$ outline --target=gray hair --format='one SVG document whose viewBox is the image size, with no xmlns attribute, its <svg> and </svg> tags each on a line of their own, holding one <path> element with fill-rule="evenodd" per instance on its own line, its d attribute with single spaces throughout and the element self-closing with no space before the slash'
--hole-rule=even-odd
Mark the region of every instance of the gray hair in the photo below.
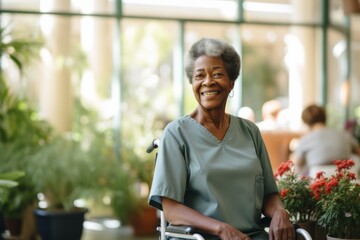
<svg viewBox="0 0 360 240">
<path fill-rule="evenodd" d="M 193 44 L 188 53 L 187 64 L 186 62 L 185 71 L 190 83 L 192 83 L 194 68 L 195 61 L 201 56 L 205 55 L 213 57 L 219 57 L 223 60 L 228 76 L 231 81 L 235 81 L 239 74 L 241 66 L 241 60 L 239 55 L 236 51 L 231 45 L 226 42 L 215 39 L 208 38 L 204 38 Z"/>
</svg>

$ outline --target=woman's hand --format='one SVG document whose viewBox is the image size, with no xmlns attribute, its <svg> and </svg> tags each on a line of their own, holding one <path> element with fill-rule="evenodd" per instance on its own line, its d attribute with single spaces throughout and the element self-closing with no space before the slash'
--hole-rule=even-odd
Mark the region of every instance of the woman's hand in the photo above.
<svg viewBox="0 0 360 240">
<path fill-rule="evenodd" d="M 287 212 L 283 209 L 279 209 L 274 212 L 269 229 L 269 240 L 291 240 L 295 239 L 295 230 L 293 225 L 289 219 L 289 216 Z"/>
<path fill-rule="evenodd" d="M 205 232 L 214 235 L 219 236 L 221 240 L 251 240 L 251 238 L 245 234 L 228 224 L 214 219 L 206 216 L 186 206 L 171 199 L 163 197 L 162 200 L 163 210 L 167 221 L 174 225 L 187 225 L 192 226 Z"/>
<path fill-rule="evenodd" d="M 251 240 L 251 238 L 230 225 L 226 224 L 224 224 L 220 227 L 220 231 L 218 235 L 221 239 L 222 240 Z"/>
</svg>

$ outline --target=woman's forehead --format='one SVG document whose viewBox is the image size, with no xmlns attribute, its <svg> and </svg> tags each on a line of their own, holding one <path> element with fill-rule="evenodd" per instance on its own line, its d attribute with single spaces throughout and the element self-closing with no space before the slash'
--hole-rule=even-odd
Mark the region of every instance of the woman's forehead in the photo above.
<svg viewBox="0 0 360 240">
<path fill-rule="evenodd" d="M 203 55 L 196 59 L 196 60 L 194 64 L 194 69 L 195 71 L 200 70 L 207 68 L 215 69 L 224 68 L 224 64 L 223 60 L 219 57 L 213 57 L 205 55 Z"/>
</svg>

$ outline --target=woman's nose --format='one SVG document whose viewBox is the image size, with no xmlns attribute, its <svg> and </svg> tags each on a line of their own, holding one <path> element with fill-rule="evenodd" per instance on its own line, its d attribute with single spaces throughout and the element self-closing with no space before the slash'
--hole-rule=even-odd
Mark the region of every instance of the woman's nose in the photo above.
<svg viewBox="0 0 360 240">
<path fill-rule="evenodd" d="M 213 84 L 214 82 L 214 81 L 211 75 L 207 75 L 205 79 L 204 80 L 202 85 L 205 86 L 209 86 Z"/>
</svg>

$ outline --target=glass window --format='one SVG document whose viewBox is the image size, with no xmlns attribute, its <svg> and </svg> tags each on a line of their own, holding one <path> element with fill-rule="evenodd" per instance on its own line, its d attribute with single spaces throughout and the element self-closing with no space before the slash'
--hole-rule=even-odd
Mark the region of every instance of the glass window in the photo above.
<svg viewBox="0 0 360 240">
<path fill-rule="evenodd" d="M 122 55 L 121 93 L 122 137 L 127 140 L 124 144 L 137 152 L 142 157 L 147 153 L 144 150 L 153 138 L 159 138 L 163 129 L 167 123 L 179 115 L 179 104 L 178 99 L 179 89 L 174 88 L 176 79 L 174 67 L 178 56 L 176 51 L 177 47 L 178 31 L 176 22 L 164 21 L 127 20 L 122 21 L 121 25 L 122 33 L 122 44 L 123 42 Z M 167 34 L 172 31 L 175 34 Z"/>
<path fill-rule="evenodd" d="M 12 37 L 34 41 L 42 43 L 36 54 L 33 54 L 31 64 L 26 64 L 25 75 L 20 78 L 20 85 L 18 78 L 6 78 L 12 81 L 15 88 L 21 88 L 22 95 L 30 99 L 39 111 L 42 117 L 50 121 L 56 129 L 62 132 L 72 131 L 81 138 L 85 128 L 94 128 L 98 130 L 112 128 L 112 120 L 117 110 L 113 105 L 111 92 L 113 59 L 112 54 L 113 45 L 112 40 L 114 20 L 94 17 L 74 17 L 43 15 L 1 14 L 3 26 L 8 26 Z M 2 64 L 5 73 L 11 76 L 16 73 L 13 67 L 7 65 L 7 61 L 3 59 Z"/>
<path fill-rule="evenodd" d="M 261 109 L 263 104 L 267 101 L 273 99 L 278 99 L 281 103 L 283 109 L 280 120 L 283 127 L 298 130 L 302 126 L 301 117 L 301 112 L 304 106 L 310 102 L 315 102 L 320 91 L 319 86 L 319 72 L 321 68 L 320 53 L 315 46 L 320 42 L 321 36 L 318 30 L 313 28 L 293 26 L 289 27 L 278 27 L 263 25 L 243 25 L 241 29 L 243 62 L 242 78 L 243 96 L 242 100 L 244 106 L 249 106 L 255 110 L 257 121 L 261 121 Z"/>
<path fill-rule="evenodd" d="M 360 87 L 360 68 L 357 66 L 360 61 L 360 29 L 356 26 L 360 26 L 360 16 L 357 15 L 352 17 L 351 33 L 351 37 L 350 64 L 351 68 L 350 69 L 350 89 L 349 87 L 350 95 L 350 119 L 355 117 L 360 120 Z"/>
<path fill-rule="evenodd" d="M 343 1 L 341 0 L 330 0 L 329 3 L 329 18 L 331 23 L 335 25 L 342 25 L 344 22 L 344 18 L 343 3 L 342 5 Z"/>
<path fill-rule="evenodd" d="M 243 4 L 244 14 L 244 18 L 246 21 L 277 22 L 284 22 L 307 23 L 321 23 L 321 0 L 296 0 L 292 1 L 288 0 L 244 0 Z"/>
<path fill-rule="evenodd" d="M 343 34 L 334 30 L 330 30 L 328 34 L 328 88 L 327 90 L 328 94 L 327 105 L 329 118 L 328 119 L 328 124 L 333 127 L 342 128 L 345 117 L 346 102 L 347 76 L 347 45 L 345 37 Z"/>
<path fill-rule="evenodd" d="M 289 74 L 285 63 L 286 49 L 287 51 L 286 38 L 289 33 L 289 27 L 272 27 L 261 25 L 243 25 L 241 28 L 243 64 L 242 73 L 242 84 L 243 94 L 242 101 L 244 106 L 249 106 L 255 111 L 257 121 L 261 121 L 261 110 L 263 103 L 271 99 L 277 98 L 283 102 L 284 107 L 288 107 Z"/>
</svg>

